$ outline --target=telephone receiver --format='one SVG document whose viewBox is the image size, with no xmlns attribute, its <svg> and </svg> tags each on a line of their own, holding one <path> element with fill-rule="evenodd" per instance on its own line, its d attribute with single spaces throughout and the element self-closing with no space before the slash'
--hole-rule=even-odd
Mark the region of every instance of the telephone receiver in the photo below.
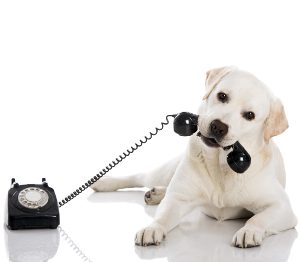
<svg viewBox="0 0 300 262">
<path fill-rule="evenodd" d="M 224 149 L 225 150 L 232 148 L 232 150 L 227 156 L 227 162 L 230 167 L 234 172 L 239 173 L 244 173 L 249 167 L 251 163 L 251 157 L 244 147 L 237 141 L 233 145 L 229 146 Z M 181 136 L 190 136 L 195 133 L 198 129 L 198 120 L 199 116 L 195 114 L 187 112 L 180 112 L 175 118 L 173 123 L 174 127 L 174 131 Z"/>
</svg>

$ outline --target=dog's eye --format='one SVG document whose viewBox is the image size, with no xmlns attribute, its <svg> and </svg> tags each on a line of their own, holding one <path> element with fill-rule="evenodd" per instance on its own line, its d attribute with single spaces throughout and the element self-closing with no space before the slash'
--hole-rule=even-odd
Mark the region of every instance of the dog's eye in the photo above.
<svg viewBox="0 0 300 262">
<path fill-rule="evenodd" d="M 250 121 L 254 119 L 255 117 L 255 116 L 254 112 L 250 111 L 246 112 L 243 112 L 242 115 L 245 119 Z"/>
<path fill-rule="evenodd" d="M 228 102 L 228 98 L 227 94 L 223 93 L 224 92 L 219 92 L 217 95 L 218 100 L 223 103 Z"/>
</svg>

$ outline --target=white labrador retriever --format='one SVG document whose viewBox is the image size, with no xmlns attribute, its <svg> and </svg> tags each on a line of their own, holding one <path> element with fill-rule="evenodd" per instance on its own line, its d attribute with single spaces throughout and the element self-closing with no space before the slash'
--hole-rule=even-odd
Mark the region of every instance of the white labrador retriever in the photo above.
<svg viewBox="0 0 300 262">
<path fill-rule="evenodd" d="M 182 217 L 195 207 L 200 206 L 204 213 L 219 220 L 241 218 L 246 217 L 250 219 L 245 224 L 234 236 L 232 242 L 234 246 L 246 248 L 260 245 L 265 237 L 295 227 L 297 220 L 291 208 L 287 194 L 284 190 L 285 184 L 285 171 L 280 151 L 272 141 L 272 137 L 280 134 L 288 128 L 288 124 L 283 107 L 280 101 L 274 97 L 266 86 L 251 74 L 232 67 L 225 67 L 211 70 L 207 73 L 206 86 L 206 93 L 199 109 L 198 129 L 201 134 L 201 139 L 196 133 L 190 138 L 187 150 L 183 155 L 148 173 L 124 177 L 105 177 L 93 185 L 94 191 L 110 191 L 130 187 L 148 187 L 152 189 L 145 194 L 145 201 L 149 204 L 159 204 L 153 223 L 136 233 L 135 244 L 144 246 L 160 244 L 168 232 L 179 224 Z M 245 173 L 238 174 L 231 170 L 226 161 L 227 152 L 222 148 L 234 144 L 238 140 L 252 157 L 251 165 Z"/>
</svg>

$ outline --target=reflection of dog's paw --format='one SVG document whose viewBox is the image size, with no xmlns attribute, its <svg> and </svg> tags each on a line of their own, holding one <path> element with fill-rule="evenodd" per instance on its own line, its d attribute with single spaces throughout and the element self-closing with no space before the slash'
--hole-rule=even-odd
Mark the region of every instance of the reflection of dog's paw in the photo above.
<svg viewBox="0 0 300 262">
<path fill-rule="evenodd" d="M 261 245 L 262 242 L 264 238 L 265 234 L 264 230 L 258 227 L 246 225 L 244 227 L 237 231 L 233 238 L 232 243 L 234 246 L 242 248 L 246 248 L 253 247 Z"/>
<path fill-rule="evenodd" d="M 154 224 L 150 226 L 143 229 L 138 232 L 137 233 L 135 239 L 135 244 L 139 246 L 159 245 L 165 237 L 166 234 L 164 228 L 160 225 L 158 224 Z"/>
<path fill-rule="evenodd" d="M 165 196 L 166 188 L 164 187 L 153 187 L 151 190 L 146 192 L 144 198 L 146 204 L 151 205 L 155 205 L 159 204 L 164 197 Z"/>
</svg>

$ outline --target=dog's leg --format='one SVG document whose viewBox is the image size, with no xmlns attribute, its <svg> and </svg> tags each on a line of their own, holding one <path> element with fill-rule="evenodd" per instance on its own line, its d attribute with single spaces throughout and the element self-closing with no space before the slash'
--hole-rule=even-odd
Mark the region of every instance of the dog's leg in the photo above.
<svg viewBox="0 0 300 262">
<path fill-rule="evenodd" d="M 105 176 L 90 187 L 97 192 L 114 191 L 125 188 L 142 187 L 146 187 L 151 188 L 157 186 L 167 186 L 171 179 L 174 174 L 178 164 L 182 156 L 175 158 L 156 169 L 147 173 L 142 173 L 134 175 L 128 176 Z"/>
<path fill-rule="evenodd" d="M 244 248 L 256 246 L 260 246 L 264 238 L 270 235 L 295 227 L 297 223 L 297 220 L 293 212 L 287 199 L 284 201 L 274 203 L 255 215 L 246 222 L 245 226 L 238 231 L 233 238 L 232 243 L 234 246 Z"/>
<path fill-rule="evenodd" d="M 135 175 L 120 177 L 107 176 L 102 178 L 91 186 L 91 188 L 97 192 L 108 192 L 115 191 L 119 189 L 137 187 L 143 187 L 143 178 L 144 174 L 137 174 Z"/>
<path fill-rule="evenodd" d="M 169 231 L 179 224 L 181 218 L 199 204 L 197 195 L 199 195 L 199 188 L 197 178 L 199 177 L 191 164 L 181 163 L 176 171 L 176 172 L 167 189 L 165 197 L 159 205 L 153 222 L 147 227 L 141 230 L 136 234 L 135 243 L 137 245 L 145 246 L 152 245 L 158 245 Z"/>
<path fill-rule="evenodd" d="M 146 203 L 146 204 L 151 205 L 158 205 L 164 197 L 166 192 L 166 190 L 167 188 L 163 186 L 156 186 L 158 187 L 154 187 L 150 190 L 145 193 L 144 199 Z"/>
</svg>

